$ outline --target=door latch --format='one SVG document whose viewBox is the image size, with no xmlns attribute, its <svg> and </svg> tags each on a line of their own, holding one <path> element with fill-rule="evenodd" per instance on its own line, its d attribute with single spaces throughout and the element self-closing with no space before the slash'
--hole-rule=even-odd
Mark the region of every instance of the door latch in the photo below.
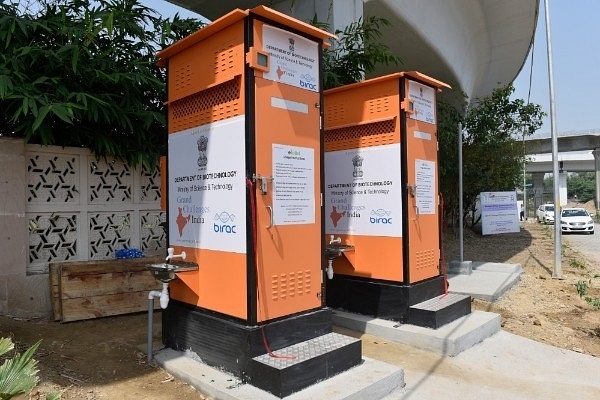
<svg viewBox="0 0 600 400">
<path fill-rule="evenodd" d="M 253 181 L 255 182 L 259 182 L 259 189 L 262 195 L 266 195 L 268 192 L 268 182 L 270 181 L 274 181 L 274 177 L 268 177 L 262 176 L 258 174 L 253 174 Z"/>
<path fill-rule="evenodd" d="M 417 186 L 418 185 L 414 184 L 413 185 L 407 184 L 407 188 L 408 192 L 411 196 L 412 197 L 416 197 L 417 191 Z"/>
</svg>

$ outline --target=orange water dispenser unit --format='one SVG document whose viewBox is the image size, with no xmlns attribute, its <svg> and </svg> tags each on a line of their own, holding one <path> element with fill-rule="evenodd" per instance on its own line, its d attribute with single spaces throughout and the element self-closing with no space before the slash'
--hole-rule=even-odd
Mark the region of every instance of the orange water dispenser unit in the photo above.
<svg viewBox="0 0 600 400">
<path fill-rule="evenodd" d="M 159 64 L 167 68 L 168 108 L 167 205 L 169 246 L 175 249 L 175 254 L 186 253 L 186 260 L 198 263 L 198 270 L 178 273 L 178 278 L 170 282 L 170 303 L 163 313 L 163 340 L 168 347 L 182 350 L 192 348 L 206 363 L 218 366 L 242 376 L 248 373 L 249 359 L 268 350 L 274 350 L 332 331 L 330 310 L 324 305 L 322 191 L 322 122 L 321 52 L 331 34 L 261 5 L 249 10 L 235 10 L 158 53 Z"/>
<path fill-rule="evenodd" d="M 327 305 L 349 311 L 405 322 L 409 306 L 444 293 L 445 282 L 440 270 L 440 223 L 438 171 L 439 167 L 436 110 L 437 92 L 448 85 L 418 72 L 401 72 L 325 91 L 325 239 L 334 249 L 342 245 L 344 251 L 329 253 L 334 274 L 327 282 Z"/>
</svg>

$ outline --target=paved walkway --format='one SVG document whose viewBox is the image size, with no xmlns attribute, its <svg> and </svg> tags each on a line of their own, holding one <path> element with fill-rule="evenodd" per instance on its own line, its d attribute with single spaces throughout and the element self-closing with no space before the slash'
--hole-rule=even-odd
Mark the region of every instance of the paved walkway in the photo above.
<svg viewBox="0 0 600 400">
<path fill-rule="evenodd" d="M 536 342 L 501 330 L 493 336 L 454 357 L 450 357 L 419 350 L 410 350 L 397 355 L 398 364 L 404 368 L 406 387 L 384 398 L 388 400 L 410 399 L 478 400 L 533 400 L 600 399 L 600 359 Z"/>
<path fill-rule="evenodd" d="M 287 397 L 288 400 L 307 400 L 319 398 L 330 400 L 352 399 L 419 400 L 441 399 L 446 400 L 531 400 L 600 399 L 600 358 L 560 349 L 500 330 L 498 314 L 478 312 L 455 321 L 437 330 L 409 326 L 382 320 L 336 312 L 333 324 L 368 334 L 363 336 L 363 356 L 367 362 L 358 367 Z M 215 399 L 242 400 L 256 400 L 275 399 L 272 395 L 240 382 L 230 376 L 167 348 L 159 352 L 155 357 L 168 371 L 190 383 Z M 473 274 L 450 277 L 450 290 L 471 294 L 476 297 L 495 299 L 516 283 L 521 272 L 520 266 L 512 264 L 480 263 L 473 266 Z"/>
</svg>

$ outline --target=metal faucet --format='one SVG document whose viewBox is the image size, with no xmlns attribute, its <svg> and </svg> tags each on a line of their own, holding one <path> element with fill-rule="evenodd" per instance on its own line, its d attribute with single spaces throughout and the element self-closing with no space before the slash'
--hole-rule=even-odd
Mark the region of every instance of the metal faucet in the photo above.
<svg viewBox="0 0 600 400">
<path fill-rule="evenodd" d="M 341 243 L 341 237 L 335 238 L 334 235 L 330 235 L 330 240 L 329 244 L 337 243 Z"/>
<path fill-rule="evenodd" d="M 168 248 L 167 250 L 168 254 L 166 258 L 166 261 L 168 261 L 174 258 L 182 258 L 182 260 L 184 260 L 186 259 L 186 255 L 185 251 L 182 251 L 181 254 L 174 255 L 174 248 Z"/>
</svg>

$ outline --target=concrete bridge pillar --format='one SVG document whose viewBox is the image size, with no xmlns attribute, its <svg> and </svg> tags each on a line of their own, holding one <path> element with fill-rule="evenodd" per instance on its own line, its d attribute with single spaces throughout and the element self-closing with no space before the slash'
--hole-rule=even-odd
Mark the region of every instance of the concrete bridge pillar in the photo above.
<svg viewBox="0 0 600 400">
<path fill-rule="evenodd" d="M 600 148 L 595 148 L 592 153 L 594 157 L 595 165 L 595 208 L 598 210 L 600 207 L 600 175 L 599 170 L 600 172 Z"/>
<path fill-rule="evenodd" d="M 539 204 L 543 202 L 543 182 L 545 174 L 546 173 L 540 172 L 534 172 L 533 174 L 532 172 L 533 188 L 533 192 L 535 193 L 534 200 L 536 204 Z"/>
</svg>

